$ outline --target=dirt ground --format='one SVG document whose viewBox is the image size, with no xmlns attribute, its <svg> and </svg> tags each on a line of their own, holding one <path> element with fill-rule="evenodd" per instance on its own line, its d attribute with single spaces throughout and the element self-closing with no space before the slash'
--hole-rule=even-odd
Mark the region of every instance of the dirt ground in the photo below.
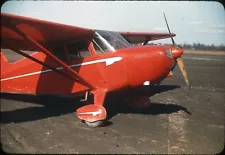
<svg viewBox="0 0 225 155">
<path fill-rule="evenodd" d="M 213 154 L 221 152 L 224 147 L 224 123 L 225 85 L 224 81 L 225 77 L 225 55 L 184 54 L 183 58 L 192 85 L 192 89 L 188 90 L 177 66 L 173 77 L 165 80 L 162 85 L 154 89 L 157 93 L 151 97 L 152 104 L 150 108 L 140 110 L 128 108 L 122 101 L 114 98 L 108 98 L 107 102 L 110 118 L 104 127 L 94 128 L 88 127 L 77 118 L 74 112 L 80 103 L 72 98 L 49 97 L 47 96 L 38 97 L 2 94 L 1 103 L 1 144 L 4 151 L 10 153 L 50 153 L 54 154 L 69 153 L 75 154 L 82 153 L 104 153 L 108 154 L 123 153 L 130 153 L 134 154 L 138 153 L 151 154 L 171 153 L 180 154 Z"/>
</svg>

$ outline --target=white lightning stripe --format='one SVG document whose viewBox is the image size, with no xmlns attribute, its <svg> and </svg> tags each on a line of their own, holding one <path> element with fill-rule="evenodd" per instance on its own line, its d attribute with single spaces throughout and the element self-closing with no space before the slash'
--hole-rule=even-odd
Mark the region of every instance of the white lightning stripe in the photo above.
<svg viewBox="0 0 225 155">
<path fill-rule="evenodd" d="M 114 62 L 122 60 L 122 57 L 112 57 L 114 58 L 109 58 L 97 60 L 88 62 L 85 62 L 81 64 L 75 64 L 68 67 L 82 66 L 96 63 L 102 62 L 106 62 L 106 66 L 113 64 Z"/>
<path fill-rule="evenodd" d="M 0 80 L 3 81 L 19 78 L 29 76 L 38 74 L 48 72 L 53 70 L 48 69 L 50 70 L 48 70 L 40 71 L 27 74 L 25 74 L 21 75 L 8 78 L 2 79 Z"/>
<path fill-rule="evenodd" d="M 101 114 L 101 110 L 97 110 L 99 111 L 90 112 L 86 112 L 80 113 L 77 114 L 92 114 L 94 116 L 98 115 L 96 114 Z"/>
<path fill-rule="evenodd" d="M 68 66 L 68 67 L 73 68 L 71 67 L 82 66 L 98 63 L 101 62 L 106 62 L 106 66 L 110 65 L 118 61 L 122 60 L 122 57 L 115 57 L 111 58 L 101 59 L 99 60 L 91 61 L 78 64 L 76 64 Z M 26 74 L 15 76 L 3 79 L 0 80 L 0 81 L 4 81 L 14 79 L 23 77 L 30 76 L 34 75 L 48 72 L 52 71 L 51 69 L 47 69 L 49 70 L 40 71 Z M 64 68 L 62 67 L 59 67 L 55 69 L 59 70 L 61 70 Z"/>
</svg>

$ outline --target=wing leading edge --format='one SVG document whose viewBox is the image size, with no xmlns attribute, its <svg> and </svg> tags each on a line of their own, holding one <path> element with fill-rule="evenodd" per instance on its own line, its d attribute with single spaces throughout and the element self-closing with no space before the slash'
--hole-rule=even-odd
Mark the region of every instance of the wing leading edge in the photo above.
<svg viewBox="0 0 225 155">
<path fill-rule="evenodd" d="M 141 43 L 148 41 L 163 39 L 172 37 L 176 36 L 177 35 L 173 33 L 172 32 L 171 37 L 169 33 L 165 33 L 149 32 L 120 32 L 120 34 L 132 44 L 136 44 Z"/>
<path fill-rule="evenodd" d="M 5 42 L 14 46 L 14 48 L 20 49 L 23 50 L 37 50 L 36 48 L 32 46 L 29 42 L 20 36 L 16 33 L 15 32 L 11 26 L 11 25 L 15 26 L 36 41 L 44 46 L 48 46 L 49 47 L 53 46 L 57 44 L 63 44 L 69 42 L 69 41 L 79 39 L 86 38 L 90 37 L 91 38 L 95 31 L 91 29 L 81 28 L 79 27 L 62 24 L 42 20 L 33 18 L 15 15 L 5 13 L 1 13 L 1 42 Z M 4 49 L 4 45 L 0 47 Z"/>
</svg>

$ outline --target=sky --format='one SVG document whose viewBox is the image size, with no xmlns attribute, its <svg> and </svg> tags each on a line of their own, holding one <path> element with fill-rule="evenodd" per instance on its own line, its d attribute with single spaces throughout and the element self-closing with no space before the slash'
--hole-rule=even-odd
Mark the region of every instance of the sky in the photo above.
<svg viewBox="0 0 225 155">
<path fill-rule="evenodd" d="M 82 27 L 94 29 L 98 29 L 116 31 L 150 32 L 168 32 L 165 21 L 162 13 L 165 12 L 170 29 L 177 36 L 173 38 L 177 44 L 181 44 L 188 43 L 188 44 L 199 43 L 209 45 L 213 44 L 216 45 L 225 45 L 225 11 L 223 5 L 218 2 L 211 2 L 195 1 L 197 2 L 183 1 L 132 1 L 128 2 L 124 1 L 100 1 L 96 2 L 92 1 L 91 2 L 85 1 L 6 1 L 1 8 L 1 12 L 19 15 L 41 19 L 56 22 Z M 152 41 L 155 43 L 171 43 L 171 39 L 163 39 L 158 41 Z"/>
</svg>

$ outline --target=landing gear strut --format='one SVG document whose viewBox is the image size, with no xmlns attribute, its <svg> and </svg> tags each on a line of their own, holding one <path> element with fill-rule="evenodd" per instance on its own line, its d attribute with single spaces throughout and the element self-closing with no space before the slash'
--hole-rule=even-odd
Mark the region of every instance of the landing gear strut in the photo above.
<svg viewBox="0 0 225 155">
<path fill-rule="evenodd" d="M 103 89 L 99 89 L 92 92 L 91 92 L 94 96 L 94 104 L 90 104 L 82 107 L 78 109 L 77 109 L 76 113 L 78 118 L 84 121 L 88 126 L 93 127 L 97 127 L 101 126 L 106 118 L 107 114 L 106 110 L 103 106 L 105 99 L 106 94 L 106 90 Z"/>
</svg>

